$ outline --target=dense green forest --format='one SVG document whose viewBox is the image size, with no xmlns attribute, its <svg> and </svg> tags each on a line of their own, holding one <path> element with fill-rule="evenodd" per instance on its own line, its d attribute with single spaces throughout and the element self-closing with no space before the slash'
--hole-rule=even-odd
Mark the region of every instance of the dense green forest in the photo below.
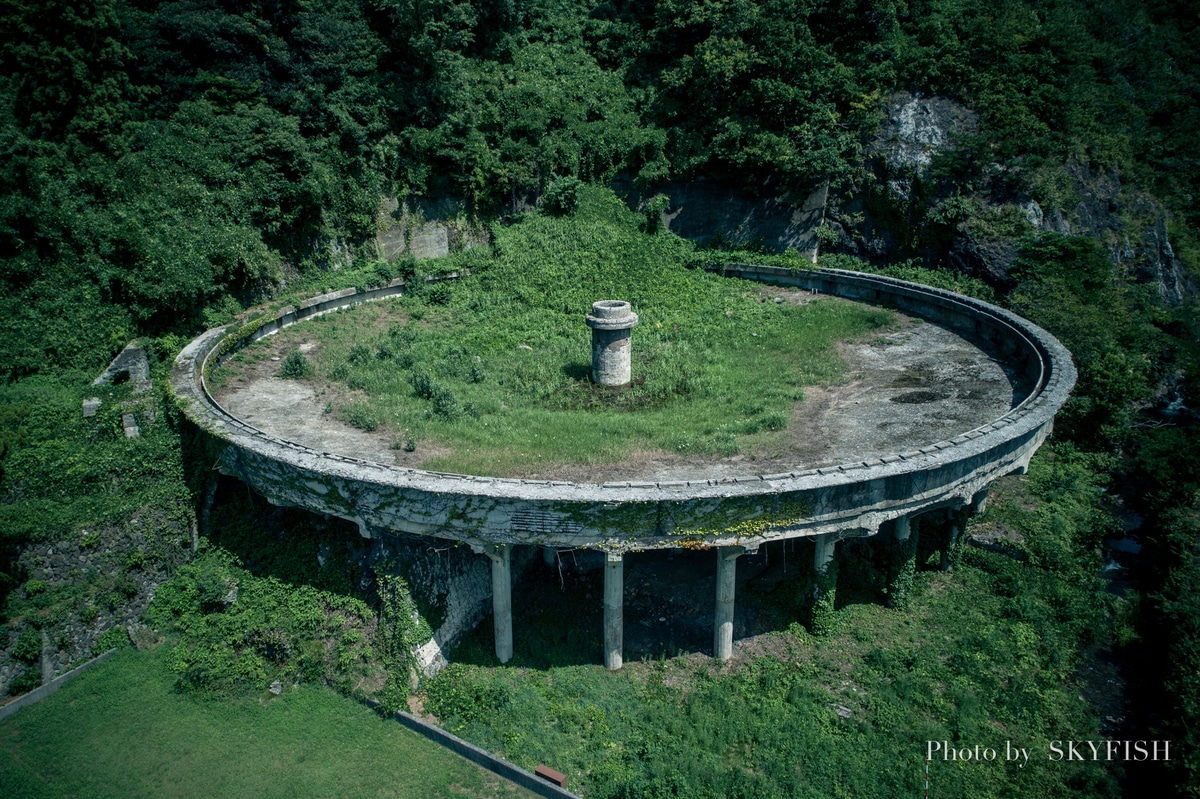
<svg viewBox="0 0 1200 799">
<path fill-rule="evenodd" d="M 1009 508 L 1011 523 L 1029 525 L 1034 572 L 1020 574 L 981 555 L 969 563 L 1004 615 L 1012 584 L 1030 589 L 1029 607 L 1069 607 L 1068 619 L 1020 609 L 1037 653 L 1001 652 L 1002 623 L 973 656 L 1031 670 L 1030 692 L 1067 679 L 1093 642 L 1109 642 L 1124 668 L 1126 718 L 1110 737 L 1172 739 L 1175 758 L 1148 778 L 1169 777 L 1177 795 L 1200 796 L 1200 426 L 1192 409 L 1200 405 L 1200 5 L 1182 0 L 711 0 L 316 0 L 289 2 L 111 0 L 31 3 L 0 2 L 0 235 L 0 578 L 9 694 L 34 687 L 42 642 L 69 652 L 89 625 L 110 624 L 95 649 L 126 637 L 156 587 L 173 578 L 145 621 L 183 640 L 177 655 L 182 690 L 222 694 L 274 673 L 223 645 L 250 621 L 225 618 L 217 598 L 242 565 L 192 539 L 207 509 L 195 439 L 162 390 L 169 362 L 190 337 L 264 300 L 410 275 L 424 265 L 382 260 L 375 243 L 384 198 L 454 198 L 480 229 L 576 210 L 579 184 L 630 183 L 650 236 L 657 231 L 656 191 L 668 181 L 704 181 L 743 194 L 803 199 L 816 186 L 829 186 L 820 262 L 969 287 L 1047 327 L 1072 350 L 1081 374 L 1028 500 Z M 265 615 L 282 605 L 279 574 L 314 587 L 289 599 L 287 620 L 265 625 L 297 650 L 350 654 L 275 663 L 297 679 L 324 680 L 350 691 L 405 659 L 400 646 L 368 646 L 372 613 L 403 629 L 404 613 L 381 597 L 352 598 L 349 581 L 279 558 L 252 578 Z M 941 97 L 972 116 L 927 165 L 898 167 L 879 147 L 900 101 Z M 137 337 L 152 357 L 156 419 L 138 439 L 124 439 L 120 410 L 133 388 L 89 385 L 115 354 Z M 716 764 L 692 762 L 682 777 L 615 766 L 593 784 L 613 796 L 688 795 L 696 786 L 740 796 Z M 732 685 L 709 685 L 693 701 L 723 707 L 760 688 L 783 703 L 803 704 L 805 684 L 761 666 Z M 1142 550 L 1120 601 L 1097 590 L 1099 545 L 1133 525 Z M 97 566 L 32 575 L 21 557 L 58 548 Z M 436 683 L 431 698 L 451 711 L 462 691 L 531 691 L 500 682 Z M 1054 777 L 1077 796 L 1108 795 L 1111 783 L 1086 773 Z M 898 712 L 926 701 L 882 680 L 880 704 Z M 1033 726 L 1087 725 L 1046 699 Z M 850 758 L 848 782 L 813 783 L 864 796 L 863 761 Z M 956 700 L 983 719 L 997 710 L 986 696 Z M 663 741 L 641 761 L 692 756 Z M 96 418 L 80 418 L 80 400 L 95 393 L 104 401 Z M 975 269 L 983 252 L 1007 251 L 999 270 Z M 295 519 L 291 526 L 315 548 L 316 522 Z M 912 669 L 939 669 L 918 651 L 901 658 Z M 313 619 L 336 612 L 353 621 L 336 630 Z M 758 772 L 753 796 L 784 790 Z M 226 652 L 228 661 L 187 659 L 188 651 Z M 883 653 L 872 680 L 900 669 Z M 695 258 L 752 257 L 699 249 Z M 646 688 L 650 700 L 673 706 L 674 699 Z M 975 789 L 1001 791 L 1003 775 Z M 491 249 L 471 257 L 486 270 Z M 1132 796 L 1140 772 L 1124 775 Z"/>
</svg>

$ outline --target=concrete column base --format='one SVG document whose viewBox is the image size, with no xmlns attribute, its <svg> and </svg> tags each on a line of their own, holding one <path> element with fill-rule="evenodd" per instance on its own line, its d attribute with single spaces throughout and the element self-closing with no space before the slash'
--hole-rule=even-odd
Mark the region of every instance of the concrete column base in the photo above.
<svg viewBox="0 0 1200 799">
<path fill-rule="evenodd" d="M 623 557 L 621 553 L 607 553 L 604 580 L 604 637 L 605 667 L 609 670 L 620 670 L 623 664 Z"/>
<path fill-rule="evenodd" d="M 826 574 L 835 556 L 837 539 L 834 534 L 817 535 L 814 540 L 815 545 L 814 562 L 814 570 L 819 574 Z"/>
<path fill-rule="evenodd" d="M 964 535 L 969 512 L 967 509 L 949 511 L 949 518 L 950 522 L 945 545 L 941 552 L 941 570 L 948 572 L 952 572 L 957 564 L 961 553 L 961 542 Z"/>
</svg>

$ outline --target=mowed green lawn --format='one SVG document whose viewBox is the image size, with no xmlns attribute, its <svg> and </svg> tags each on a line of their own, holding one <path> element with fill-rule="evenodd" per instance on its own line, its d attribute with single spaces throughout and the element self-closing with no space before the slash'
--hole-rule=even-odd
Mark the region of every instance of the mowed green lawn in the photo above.
<svg viewBox="0 0 1200 799">
<path fill-rule="evenodd" d="M 533 797 L 529 792 L 490 773 L 332 690 L 314 687 L 289 688 L 281 696 L 206 702 L 173 692 L 162 649 L 151 652 L 122 651 L 67 684 L 55 694 L 0 723 L 0 797 L 116 797 L 246 798 L 456 797 Z"/>
</svg>

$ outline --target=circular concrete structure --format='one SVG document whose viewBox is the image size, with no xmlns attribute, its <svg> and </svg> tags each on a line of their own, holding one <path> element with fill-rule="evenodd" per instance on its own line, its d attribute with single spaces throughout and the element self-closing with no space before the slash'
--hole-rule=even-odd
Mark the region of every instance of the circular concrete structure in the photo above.
<svg viewBox="0 0 1200 799">
<path fill-rule="evenodd" d="M 215 400 L 205 385 L 206 372 L 239 347 L 311 316 L 403 292 L 402 282 L 367 292 L 346 291 L 326 294 L 238 326 L 210 330 L 190 343 L 175 360 L 172 379 L 176 398 L 187 417 L 212 435 L 220 449 L 218 469 L 246 482 L 273 502 L 354 520 L 365 537 L 378 529 L 462 541 L 492 558 L 498 656 L 504 662 L 511 653 L 511 619 L 508 615 L 509 554 L 513 545 L 597 549 L 608 553 L 613 591 L 606 590 L 606 664 L 620 667 L 620 560 L 623 553 L 654 548 L 720 548 L 718 583 L 727 587 L 736 555 L 773 540 L 818 536 L 817 571 L 829 562 L 837 538 L 875 534 L 884 523 L 894 520 L 897 539 L 914 516 L 936 508 L 978 508 L 992 480 L 1023 469 L 1052 429 L 1053 419 L 1075 384 L 1076 372 L 1068 351 L 1046 331 L 996 306 L 945 291 L 880 276 L 837 270 L 803 270 L 743 265 L 720 268 L 726 275 L 896 308 L 990 348 L 1014 377 L 997 416 L 898 452 L 871 451 L 859 459 L 813 466 L 797 463 L 760 474 L 714 469 L 714 474 L 686 479 L 615 479 L 600 483 L 485 477 L 433 472 L 350 457 L 305 446 L 267 433 L 230 413 Z M 718 595 L 716 654 L 729 657 L 731 596 Z"/>
<path fill-rule="evenodd" d="M 602 484 L 469 476 L 397 467 L 316 450 L 271 436 L 230 414 L 214 400 L 204 385 L 205 371 L 238 346 L 310 316 L 403 291 L 402 283 L 368 292 L 345 291 L 319 297 L 270 318 L 260 318 L 240 327 L 212 329 L 189 344 L 178 357 L 173 372 L 173 389 L 187 417 L 224 443 L 220 470 L 246 481 L 270 500 L 354 520 L 366 536 L 374 528 L 455 539 L 474 544 L 532 544 L 622 551 L 681 546 L 753 545 L 778 538 L 876 530 L 884 521 L 935 507 L 965 505 L 997 477 L 1022 468 L 1051 430 L 1054 415 L 1073 388 L 1076 374 L 1068 352 L 1052 336 L 1027 321 L 990 304 L 947 292 L 878 276 L 834 270 L 795 271 L 769 267 L 726 267 L 726 274 L 893 306 L 992 344 L 1031 386 L 1006 413 L 946 440 L 931 441 L 918 448 L 835 465 L 746 476 L 682 480 L 611 480 Z"/>
</svg>

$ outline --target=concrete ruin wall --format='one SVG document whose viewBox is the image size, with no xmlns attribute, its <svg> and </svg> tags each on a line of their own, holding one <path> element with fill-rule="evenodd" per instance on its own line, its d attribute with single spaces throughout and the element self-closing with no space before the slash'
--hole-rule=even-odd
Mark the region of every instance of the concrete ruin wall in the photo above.
<svg viewBox="0 0 1200 799">
<path fill-rule="evenodd" d="M 662 183 L 644 193 L 639 193 L 631 181 L 619 179 L 613 182 L 613 189 L 635 207 L 643 207 L 647 201 L 657 196 L 666 196 L 669 205 L 659 214 L 661 227 L 681 237 L 704 244 L 720 241 L 723 245 L 737 247 L 760 246 L 771 252 L 797 251 L 808 260 L 815 262 L 818 249 L 817 230 L 823 222 L 828 192 L 828 185 L 817 186 L 800 200 L 769 192 L 759 197 L 749 196 L 729 186 L 703 181 Z"/>
<path fill-rule="evenodd" d="M 377 217 L 378 229 L 376 245 L 383 258 L 390 261 L 407 257 L 418 259 L 434 258 L 489 243 L 489 236 L 483 226 L 468 219 L 463 202 L 450 199 L 435 200 L 411 197 L 406 199 L 386 198 Z"/>
<path fill-rule="evenodd" d="M 479 557 L 468 547 L 447 541 L 418 537 L 383 534 L 372 552 L 372 569 L 396 573 L 404 577 L 426 621 L 434 627 L 432 639 L 413 649 L 419 668 L 428 677 L 446 665 L 445 651 L 465 633 L 473 629 L 491 612 L 492 578 L 487 560 Z M 514 554 L 512 566 L 514 577 L 519 577 L 538 556 L 533 550 Z"/>
</svg>

